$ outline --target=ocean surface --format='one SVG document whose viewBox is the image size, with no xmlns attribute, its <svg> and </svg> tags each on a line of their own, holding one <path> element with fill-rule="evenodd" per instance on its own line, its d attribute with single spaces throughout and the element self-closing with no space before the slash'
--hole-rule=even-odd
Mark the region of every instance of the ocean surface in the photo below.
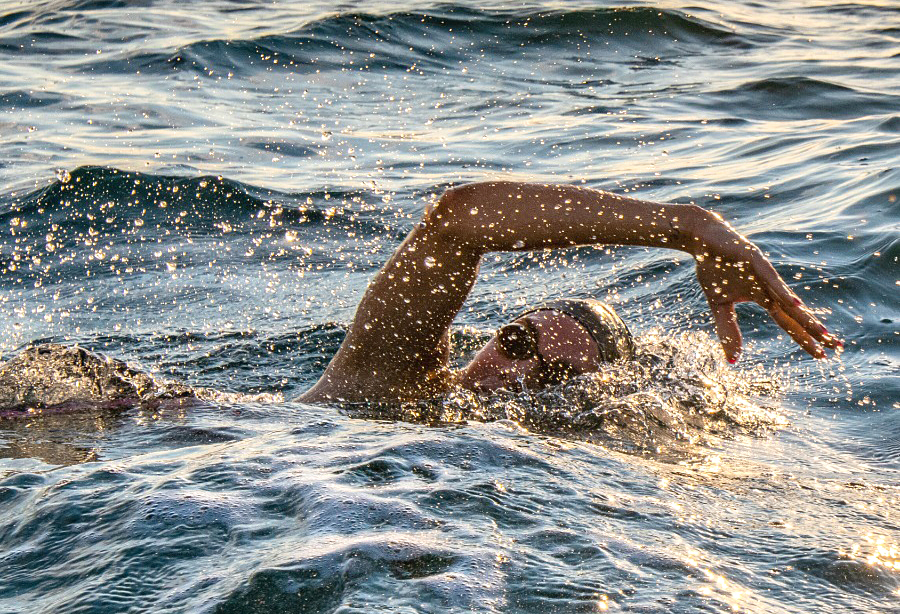
<svg viewBox="0 0 900 614">
<path fill-rule="evenodd" d="M 0 416 L 0 613 L 573 612 L 900 612 L 900 5 L 894 0 L 452 2 L 196 0 L 6 0 L 0 7 L 0 356 L 8 360 L 33 343 L 76 344 L 167 380 L 206 391 L 193 401 L 156 399 L 126 407 L 21 412 Z M 805 355 L 754 305 L 738 308 L 748 346 L 735 368 L 724 363 L 690 259 L 677 252 L 611 246 L 489 257 L 453 333 L 458 362 L 525 305 L 561 296 L 593 296 L 612 302 L 639 338 L 640 360 L 537 394 L 455 395 L 429 404 L 337 407 L 303 405 L 295 400 L 320 374 L 339 345 L 366 283 L 441 190 L 464 182 L 496 178 L 577 183 L 659 201 L 693 202 L 717 211 L 761 246 L 787 281 L 847 343 L 842 355 L 819 363 Z"/>
</svg>

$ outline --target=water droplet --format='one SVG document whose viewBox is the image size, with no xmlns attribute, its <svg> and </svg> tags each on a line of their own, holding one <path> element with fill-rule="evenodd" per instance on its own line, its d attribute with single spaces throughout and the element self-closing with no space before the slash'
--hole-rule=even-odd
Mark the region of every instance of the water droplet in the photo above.
<svg viewBox="0 0 900 614">
<path fill-rule="evenodd" d="M 429 256 L 424 259 L 424 264 L 426 268 L 433 268 L 436 264 L 436 260 L 433 256 Z"/>
<path fill-rule="evenodd" d="M 513 245 L 514 250 L 515 249 L 520 249 L 524 248 L 525 244 L 523 240 L 517 240 Z"/>
<path fill-rule="evenodd" d="M 57 169 L 55 175 L 58 181 L 64 184 L 69 183 L 71 179 L 70 173 L 65 169 Z"/>
<path fill-rule="evenodd" d="M 478 213 L 478 208 L 476 207 L 472 207 L 470 210 L 470 214 L 473 215 L 477 215 Z"/>
</svg>

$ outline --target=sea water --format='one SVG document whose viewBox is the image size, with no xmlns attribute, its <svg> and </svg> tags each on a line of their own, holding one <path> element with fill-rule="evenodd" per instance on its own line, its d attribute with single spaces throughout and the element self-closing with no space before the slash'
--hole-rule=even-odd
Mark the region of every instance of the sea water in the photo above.
<svg viewBox="0 0 900 614">
<path fill-rule="evenodd" d="M 893 0 L 748 2 L 488 2 L 392 3 L 43 0 L 4 3 L 0 12 L 0 354 L 8 359 L 35 342 L 77 345 L 125 361 L 155 377 L 211 391 L 196 401 L 57 413 L 39 411 L 0 420 L 0 612 L 900 612 L 900 353 L 898 349 L 900 278 L 900 8 Z M 577 183 L 651 200 L 693 202 L 717 211 L 761 246 L 790 285 L 847 344 L 841 357 L 818 363 L 804 355 L 755 305 L 738 307 L 748 348 L 735 368 L 722 361 L 690 259 L 677 252 L 608 246 L 553 252 L 490 255 L 454 328 L 454 360 L 461 363 L 495 328 L 527 305 L 561 296 L 592 296 L 612 302 L 639 338 L 640 359 L 538 394 L 514 390 L 485 399 L 459 393 L 427 405 L 326 407 L 293 401 L 319 376 L 340 343 L 367 282 L 442 189 L 465 182 L 496 178 Z"/>
</svg>

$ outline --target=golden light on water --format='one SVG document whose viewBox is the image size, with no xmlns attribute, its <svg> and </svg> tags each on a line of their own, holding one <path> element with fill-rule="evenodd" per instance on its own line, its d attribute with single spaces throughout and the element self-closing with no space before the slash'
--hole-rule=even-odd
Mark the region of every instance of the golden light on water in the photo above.
<svg viewBox="0 0 900 614">
<path fill-rule="evenodd" d="M 863 561 L 868 565 L 900 573 L 900 546 L 895 543 L 891 543 L 883 536 L 877 536 L 870 533 L 862 537 L 862 541 L 854 544 L 848 552 L 841 552 L 842 556 L 854 560 Z"/>
</svg>

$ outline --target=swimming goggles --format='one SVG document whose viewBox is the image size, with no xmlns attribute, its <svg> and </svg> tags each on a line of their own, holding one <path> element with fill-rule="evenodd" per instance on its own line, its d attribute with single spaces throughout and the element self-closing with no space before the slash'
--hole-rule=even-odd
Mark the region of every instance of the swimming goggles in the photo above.
<svg viewBox="0 0 900 614">
<path fill-rule="evenodd" d="M 538 344 L 540 336 L 538 329 L 529 319 L 518 321 L 502 326 L 497 332 L 497 348 L 504 357 L 511 360 L 524 360 L 534 358 L 539 362 L 538 383 L 542 386 L 558 384 L 576 373 L 575 368 L 561 360 L 548 360 L 540 353 Z"/>
</svg>

